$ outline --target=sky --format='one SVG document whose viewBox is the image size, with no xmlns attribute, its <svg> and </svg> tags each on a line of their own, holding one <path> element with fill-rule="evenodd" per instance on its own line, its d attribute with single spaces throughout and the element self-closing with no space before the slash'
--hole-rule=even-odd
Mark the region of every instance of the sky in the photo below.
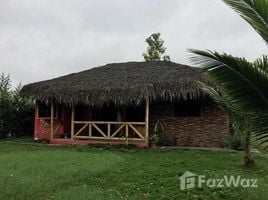
<svg viewBox="0 0 268 200">
<path fill-rule="evenodd" d="M 189 59 L 190 55 L 186 50 L 191 48 L 216 50 L 241 57 L 246 57 L 250 62 L 267 53 L 267 47 L 259 35 L 236 13 L 220 0 L 150 0 L 61 0 L 0 0 L 0 73 L 10 74 L 13 86 L 19 83 L 25 84 L 48 79 L 110 63 L 134 61 L 143 61 L 142 53 L 146 51 L 145 39 L 153 33 L 160 32 L 167 48 L 167 53 L 174 62 L 191 65 Z"/>
</svg>

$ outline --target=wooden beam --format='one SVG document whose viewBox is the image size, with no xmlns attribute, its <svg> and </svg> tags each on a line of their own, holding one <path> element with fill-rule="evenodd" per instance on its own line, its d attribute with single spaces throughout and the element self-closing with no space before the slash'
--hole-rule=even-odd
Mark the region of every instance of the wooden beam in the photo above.
<svg viewBox="0 0 268 200">
<path fill-rule="evenodd" d="M 145 138 L 146 144 L 148 144 L 149 132 L 149 100 L 150 99 L 146 98 L 145 113 L 145 130 L 146 128 L 145 133 Z"/>
<path fill-rule="evenodd" d="M 126 122 L 125 128 L 126 136 L 125 134 L 126 138 L 127 140 L 129 136 L 129 132 L 128 125 Z"/>
<path fill-rule="evenodd" d="M 89 123 L 89 135 L 91 138 L 92 134 L 92 125 L 93 124 Z"/>
<path fill-rule="evenodd" d="M 74 121 L 75 124 L 83 124 L 87 123 L 102 124 L 118 124 L 120 125 L 127 122 L 117 121 Z M 145 122 L 128 122 L 126 123 L 131 123 L 133 125 L 144 125 L 147 123 Z"/>
<path fill-rule="evenodd" d="M 51 124 L 50 122 L 51 127 L 49 128 L 51 128 L 50 133 L 50 140 L 53 140 L 54 132 L 54 103 L 52 100 L 51 105 Z"/>
<path fill-rule="evenodd" d="M 121 130 L 125 125 L 125 123 L 123 122 L 120 123 L 124 123 L 110 136 L 112 137 L 116 136 L 115 135 L 121 131 Z"/>
<path fill-rule="evenodd" d="M 141 133 L 131 124 L 129 122 L 128 126 L 129 124 L 129 128 L 130 126 L 131 128 L 140 138 L 145 139 Z"/>
<path fill-rule="evenodd" d="M 92 123 L 92 126 L 100 133 L 102 133 L 100 134 L 104 136 L 102 137 L 107 137 L 107 136 L 96 124 Z"/>
<path fill-rule="evenodd" d="M 74 136 L 74 138 L 81 139 L 90 139 L 103 140 L 107 141 L 108 144 L 109 142 L 110 141 L 115 140 L 119 141 L 117 140 L 124 142 L 125 140 L 125 138 L 119 137 L 107 138 L 109 137 L 104 137 L 90 136 L 92 137 L 86 136 Z M 144 139 L 138 138 L 128 138 L 129 141 L 140 141 L 144 142 Z"/>
<path fill-rule="evenodd" d="M 111 124 L 109 122 L 108 124 L 107 127 L 108 125 L 107 130 L 107 134 L 109 138 L 111 135 Z"/>
<path fill-rule="evenodd" d="M 71 120 L 71 139 L 73 139 L 74 135 L 74 127 L 75 113 L 75 106 L 73 103 L 72 107 Z"/>
<path fill-rule="evenodd" d="M 129 135 L 128 124 L 126 122 L 126 136 L 125 134 L 126 140 L 126 144 L 128 147 L 129 143 Z"/>
<path fill-rule="evenodd" d="M 74 136 L 76 136 L 80 134 L 89 124 L 85 124 L 80 130 L 73 135 Z"/>
</svg>

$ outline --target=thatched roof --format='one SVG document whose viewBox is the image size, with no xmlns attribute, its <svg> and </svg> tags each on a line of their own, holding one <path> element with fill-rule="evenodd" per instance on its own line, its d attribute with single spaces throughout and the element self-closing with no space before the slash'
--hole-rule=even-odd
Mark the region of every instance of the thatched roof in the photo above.
<svg viewBox="0 0 268 200">
<path fill-rule="evenodd" d="M 57 102 L 65 103 L 69 104 L 74 103 L 81 103 L 95 105 L 100 105 L 111 102 L 118 104 L 138 104 L 142 102 L 147 98 L 151 100 L 159 98 L 169 100 L 173 100 L 181 98 L 197 98 L 204 95 L 196 85 L 195 81 L 206 81 L 206 77 L 196 68 L 171 62 L 156 61 L 158 62 L 133 62 L 108 64 L 104 66 L 98 67 L 64 76 L 49 80 L 34 83 L 24 86 L 21 93 L 26 96 L 30 96 L 36 99 L 47 102 L 51 101 L 52 99 Z"/>
</svg>

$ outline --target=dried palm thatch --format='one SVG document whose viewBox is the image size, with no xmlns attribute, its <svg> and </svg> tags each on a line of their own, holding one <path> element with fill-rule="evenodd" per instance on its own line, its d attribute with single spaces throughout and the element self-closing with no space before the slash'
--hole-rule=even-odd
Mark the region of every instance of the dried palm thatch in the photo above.
<svg viewBox="0 0 268 200">
<path fill-rule="evenodd" d="M 107 64 L 107 65 L 68 75 L 45 81 L 30 84 L 23 87 L 22 92 L 23 95 L 32 97 L 41 101 L 46 102 L 55 101 L 59 103 L 76 104 L 81 103 L 91 105 L 101 105 L 113 102 L 118 105 L 139 104 L 143 102 L 147 98 L 150 100 L 160 99 L 171 100 L 191 98 L 192 99 L 205 96 L 194 81 L 199 81 L 208 82 L 206 76 L 203 74 L 196 68 L 171 62 L 156 61 L 158 62 L 134 62 Z"/>
</svg>

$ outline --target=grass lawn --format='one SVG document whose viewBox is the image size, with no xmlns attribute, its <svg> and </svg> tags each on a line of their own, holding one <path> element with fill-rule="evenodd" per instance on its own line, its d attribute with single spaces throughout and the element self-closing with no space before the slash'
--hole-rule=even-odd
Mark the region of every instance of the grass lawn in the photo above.
<svg viewBox="0 0 268 200">
<path fill-rule="evenodd" d="M 20 144 L 19 142 L 11 143 L 4 141 L 0 141 L 0 199 L 76 199 L 74 200 L 84 199 L 185 199 L 267 199 L 268 195 L 268 154 L 254 154 L 254 156 L 257 166 L 250 170 L 243 168 L 243 152 L 192 150 L 168 149 L 109 149 L 82 147 L 54 147 L 43 145 L 34 145 Z M 184 190 L 180 190 L 180 184 L 179 177 L 186 171 L 190 171 L 197 174 L 213 178 L 221 178 L 225 175 L 238 175 L 248 178 L 258 178 L 258 188 L 212 188 L 206 187 Z"/>
</svg>

